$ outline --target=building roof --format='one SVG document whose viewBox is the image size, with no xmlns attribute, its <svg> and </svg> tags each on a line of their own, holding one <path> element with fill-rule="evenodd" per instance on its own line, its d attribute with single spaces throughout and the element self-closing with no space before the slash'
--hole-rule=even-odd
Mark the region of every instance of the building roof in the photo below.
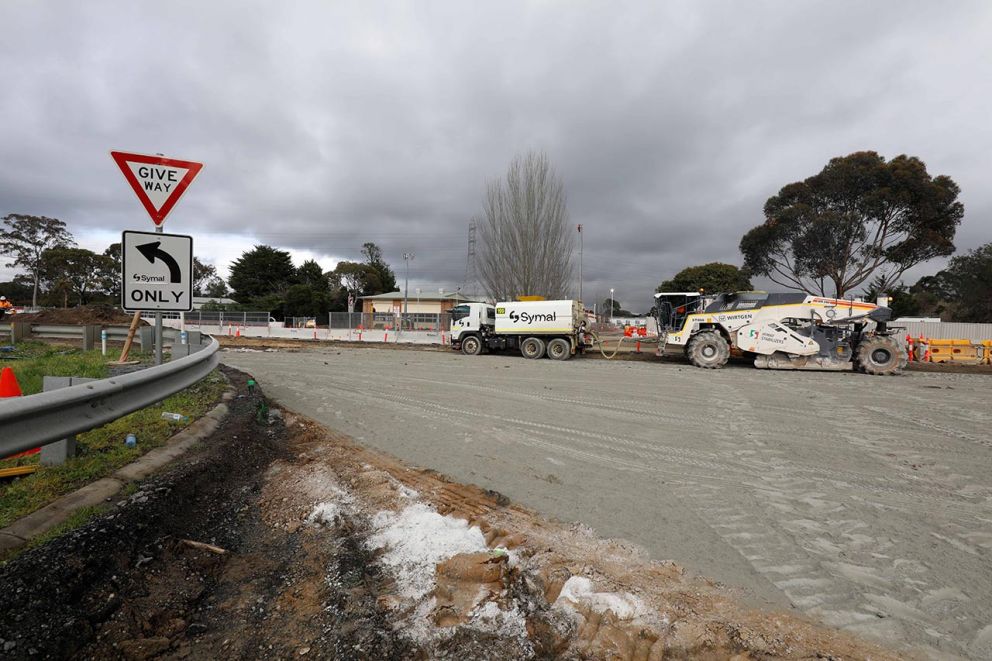
<svg viewBox="0 0 992 661">
<path fill-rule="evenodd" d="M 235 300 L 224 297 L 198 297 L 194 296 L 192 299 L 194 306 L 201 306 L 208 303 L 224 304 L 225 305 L 238 303 Z"/>
<path fill-rule="evenodd" d="M 432 301 L 452 301 L 459 302 L 480 300 L 475 298 L 462 295 L 456 292 L 441 293 L 431 292 L 421 292 L 419 295 L 414 292 L 410 292 L 408 296 L 409 300 Z M 395 291 L 376 295 L 362 296 L 358 299 L 365 300 L 402 300 L 404 297 L 402 292 Z"/>
</svg>

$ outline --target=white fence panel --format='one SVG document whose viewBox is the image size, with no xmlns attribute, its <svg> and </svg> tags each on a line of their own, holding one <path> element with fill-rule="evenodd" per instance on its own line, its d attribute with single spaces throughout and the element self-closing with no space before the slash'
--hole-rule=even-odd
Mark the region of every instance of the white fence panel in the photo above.
<svg viewBox="0 0 992 661">
<path fill-rule="evenodd" d="M 922 334 L 927 339 L 963 339 L 978 342 L 985 340 L 992 340 L 992 324 L 985 324 L 954 322 L 909 322 L 905 323 L 896 321 L 891 324 L 898 327 L 905 327 L 905 331 L 900 331 L 900 337 L 904 342 L 906 333 L 916 339 Z"/>
</svg>

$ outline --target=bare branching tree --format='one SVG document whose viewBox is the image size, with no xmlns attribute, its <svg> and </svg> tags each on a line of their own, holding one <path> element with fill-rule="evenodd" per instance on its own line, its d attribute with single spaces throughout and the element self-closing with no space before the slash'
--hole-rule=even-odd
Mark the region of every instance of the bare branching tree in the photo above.
<svg viewBox="0 0 992 661">
<path fill-rule="evenodd" d="M 570 231 L 564 186 L 545 154 L 531 152 L 525 157 L 516 157 L 508 168 L 505 179 L 489 183 L 483 210 L 483 217 L 478 223 L 481 245 L 477 266 L 480 280 L 488 295 L 496 300 L 510 300 L 523 295 L 540 295 L 550 299 L 568 298 L 573 279 L 573 238 Z"/>
</svg>

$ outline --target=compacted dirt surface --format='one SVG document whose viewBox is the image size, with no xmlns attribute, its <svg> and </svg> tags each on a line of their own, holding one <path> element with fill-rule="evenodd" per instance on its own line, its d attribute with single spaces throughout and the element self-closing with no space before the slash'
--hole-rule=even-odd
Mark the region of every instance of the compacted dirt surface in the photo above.
<svg viewBox="0 0 992 661">
<path fill-rule="evenodd" d="M 848 373 L 766 371 L 743 365 L 705 371 L 674 361 L 528 361 L 519 357 L 349 348 L 324 348 L 308 351 L 224 352 L 222 360 L 253 373 L 272 396 L 294 410 L 412 464 L 434 468 L 459 481 L 494 490 L 549 517 L 586 524 L 600 536 L 630 540 L 656 561 L 673 560 L 691 572 L 718 580 L 750 604 L 790 612 L 929 658 L 992 658 L 992 449 L 988 375 L 912 372 L 888 379 Z"/>
<path fill-rule="evenodd" d="M 83 527 L 22 554 L 0 567 L 0 649 L 4 658 L 377 659 L 503 659 L 548 658 L 653 661 L 672 658 L 733 659 L 893 659 L 905 657 L 794 615 L 749 609 L 716 583 L 690 576 L 674 563 L 652 561 L 640 548 L 621 541 L 599 539 L 585 526 L 553 522 L 497 493 L 455 482 L 431 470 L 413 468 L 264 399 L 260 391 L 248 395 L 245 374 L 226 370 L 239 395 L 231 404 L 231 413 L 212 439 L 165 473 L 144 482 Z"/>
</svg>

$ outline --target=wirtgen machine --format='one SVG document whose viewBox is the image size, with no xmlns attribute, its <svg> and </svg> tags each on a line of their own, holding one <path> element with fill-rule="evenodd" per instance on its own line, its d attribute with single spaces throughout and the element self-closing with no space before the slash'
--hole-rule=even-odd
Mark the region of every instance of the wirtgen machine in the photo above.
<svg viewBox="0 0 992 661">
<path fill-rule="evenodd" d="M 705 368 L 719 368 L 726 364 L 733 349 L 752 357 L 756 367 L 774 369 L 855 370 L 874 375 L 889 375 L 897 373 L 907 365 L 907 355 L 888 325 L 892 311 L 884 305 L 855 300 L 835 299 L 800 293 L 741 292 L 712 295 L 696 292 L 655 293 L 659 337 L 658 354 L 682 350 L 693 365 Z"/>
</svg>

